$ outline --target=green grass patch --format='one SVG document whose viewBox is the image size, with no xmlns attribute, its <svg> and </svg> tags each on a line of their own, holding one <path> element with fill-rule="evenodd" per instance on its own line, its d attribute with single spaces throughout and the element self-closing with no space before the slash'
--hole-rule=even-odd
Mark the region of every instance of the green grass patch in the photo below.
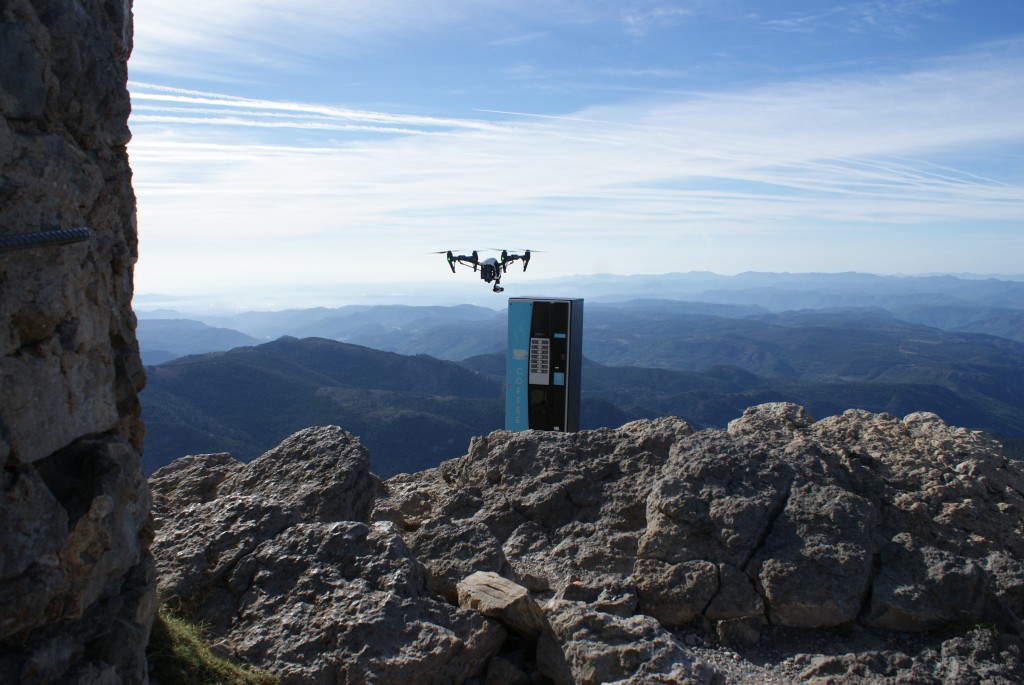
<svg viewBox="0 0 1024 685">
<path fill-rule="evenodd" d="M 161 685 L 276 685 L 279 681 L 271 675 L 253 670 L 232 662 L 213 653 L 204 640 L 203 632 L 199 626 L 173 613 L 161 604 L 155 618 L 147 651 L 150 678 Z"/>
</svg>

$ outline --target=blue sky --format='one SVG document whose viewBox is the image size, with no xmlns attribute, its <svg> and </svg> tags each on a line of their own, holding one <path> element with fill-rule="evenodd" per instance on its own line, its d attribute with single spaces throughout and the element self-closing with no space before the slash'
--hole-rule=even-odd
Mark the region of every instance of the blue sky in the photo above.
<svg viewBox="0 0 1024 685">
<path fill-rule="evenodd" d="M 138 293 L 234 293 L 271 302 L 274 292 L 369 282 L 445 282 L 455 279 L 433 250 L 497 247 L 542 250 L 526 273 L 505 283 L 583 273 L 812 271 L 1024 273 L 1024 4 L 1016 0 L 853 0 L 844 4 L 756 1 L 524 1 L 270 0 L 135 0 L 135 46 L 129 67 L 133 106 L 130 154 L 139 209 L 140 259 L 135 275 Z M 467 273 L 460 276 L 468 290 L 484 288 Z"/>
</svg>

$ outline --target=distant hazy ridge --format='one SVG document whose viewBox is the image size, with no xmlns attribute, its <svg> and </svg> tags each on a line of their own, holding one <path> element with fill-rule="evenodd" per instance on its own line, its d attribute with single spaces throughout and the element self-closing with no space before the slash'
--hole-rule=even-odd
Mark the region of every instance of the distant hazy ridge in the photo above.
<svg viewBox="0 0 1024 685">
<path fill-rule="evenodd" d="M 988 431 L 1004 439 L 1024 435 L 1024 283 L 953 278 L 884 278 L 856 274 L 822 275 L 749 274 L 728 278 L 697 273 L 594 281 L 595 298 L 587 301 L 584 319 L 583 427 L 615 426 L 633 418 L 679 415 L 698 426 L 719 426 L 751 404 L 769 401 L 796 401 L 820 417 L 853 408 L 904 415 L 917 410 L 933 411 L 952 423 Z M 186 453 L 228 451 L 248 460 L 295 431 L 316 423 L 336 423 L 363 437 L 375 458 L 374 470 L 382 475 L 425 468 L 462 451 L 469 437 L 502 427 L 505 312 L 465 305 L 452 307 L 367 306 L 248 313 L 199 321 L 140 318 L 139 335 L 145 359 L 257 344 L 228 354 L 205 355 L 151 368 L 143 402 L 148 431 L 146 457 L 148 471 Z M 700 290 L 698 296 L 730 301 L 716 303 L 670 300 L 611 301 L 635 292 L 647 295 L 659 282 L 665 298 L 712 283 L 720 288 Z M 256 344 L 283 334 L 322 339 Z M 800 305 L 830 303 L 859 306 L 797 311 Z M 935 327 L 908 321 L 927 318 Z M 156 316 L 181 317 L 181 313 L 161 312 Z"/>
</svg>

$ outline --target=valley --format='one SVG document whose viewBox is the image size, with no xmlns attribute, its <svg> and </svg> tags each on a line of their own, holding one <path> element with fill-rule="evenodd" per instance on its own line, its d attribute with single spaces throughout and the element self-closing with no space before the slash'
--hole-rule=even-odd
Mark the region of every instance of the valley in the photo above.
<svg viewBox="0 0 1024 685">
<path fill-rule="evenodd" d="M 1003 324 L 1024 319 L 1024 310 L 1007 307 L 1018 290 L 1016 282 L 941 281 L 942 286 L 957 289 L 957 299 L 944 306 L 955 331 L 909 321 L 894 312 L 911 297 L 934 303 L 944 294 L 893 294 L 888 305 L 772 310 L 765 306 L 808 303 L 804 289 L 784 299 L 777 287 L 757 298 L 748 290 L 734 291 L 734 302 L 696 302 L 674 299 L 615 300 L 608 295 L 585 306 L 581 428 L 615 427 L 631 420 L 676 415 L 698 428 L 720 427 L 751 405 L 779 401 L 799 403 L 816 416 L 834 415 L 853 408 L 902 416 L 917 411 L 932 411 L 951 424 L 988 432 L 1003 441 L 1008 453 L 1018 457 L 1024 435 L 1024 343 L 1016 326 L 1006 338 L 964 328 L 973 308 L 988 306 Z M 293 432 L 311 425 L 337 424 L 361 437 L 374 456 L 373 472 L 383 476 L 421 470 L 463 453 L 470 438 L 503 428 L 505 312 L 471 305 L 414 307 L 381 305 L 249 313 L 200 321 L 165 312 L 164 318 L 140 317 L 139 336 L 144 359 L 162 359 L 154 352 L 182 356 L 147 368 L 148 384 L 141 397 L 147 428 L 145 466 L 148 473 L 182 455 L 226 451 L 247 462 Z M 839 302 L 887 304 L 881 293 L 832 297 Z"/>
</svg>

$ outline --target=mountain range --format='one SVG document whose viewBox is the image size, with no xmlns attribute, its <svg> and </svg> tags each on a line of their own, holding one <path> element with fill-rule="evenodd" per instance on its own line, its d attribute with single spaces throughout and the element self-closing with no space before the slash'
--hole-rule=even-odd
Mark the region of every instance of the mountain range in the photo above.
<svg viewBox="0 0 1024 685">
<path fill-rule="evenodd" d="M 407 356 L 320 338 L 283 338 L 262 345 L 187 357 L 147 369 L 148 385 L 142 396 L 147 431 L 144 464 L 149 473 L 181 455 L 227 451 L 244 460 L 253 458 L 291 433 L 311 424 L 338 424 L 360 436 L 374 454 L 374 472 L 384 476 L 425 469 L 460 452 L 471 438 L 503 427 L 504 354 L 474 356 L 458 364 L 424 355 Z M 1017 352 L 1011 355 L 984 337 L 966 347 L 974 357 L 957 367 L 948 358 L 958 343 L 941 339 L 924 347 L 923 364 L 908 367 L 902 357 L 907 350 L 888 350 L 892 367 L 883 370 L 886 349 L 859 363 L 828 347 L 802 365 L 814 371 L 794 376 L 794 366 L 783 358 L 767 366 L 786 369 L 791 375 L 761 375 L 733 366 L 720 365 L 698 371 L 601 365 L 588 360 L 583 370 L 581 427 L 617 426 L 633 419 L 677 414 L 699 427 L 720 426 L 747 406 L 770 401 L 800 402 L 814 415 L 825 416 L 853 408 L 904 415 L 919 410 L 933 411 L 952 423 L 1015 439 L 1024 435 L 1024 400 L 1021 396 L 1021 344 L 1011 343 Z M 829 360 L 841 360 L 845 372 L 853 362 L 879 370 L 871 380 L 842 380 L 827 374 Z"/>
<path fill-rule="evenodd" d="M 900 279 L 859 275 L 743 275 L 731 278 L 690 274 L 622 279 L 619 293 L 671 289 L 726 300 L 717 302 L 656 298 L 614 301 L 603 281 L 592 281 L 600 299 L 585 306 L 581 427 L 616 426 L 633 419 L 677 414 L 698 427 L 718 427 L 750 405 L 773 401 L 795 402 L 821 417 L 856 408 L 901 415 L 920 410 L 935 412 L 948 422 L 997 435 L 1015 455 L 1024 436 L 1024 300 L 1015 300 L 1024 283 L 950 278 Z M 358 306 L 185 319 L 177 312 L 140 313 L 138 335 L 149 379 L 142 398 L 147 431 L 145 465 L 148 473 L 184 454 L 227 451 L 244 460 L 253 458 L 293 432 L 312 424 L 338 424 L 363 438 L 375 457 L 374 471 L 384 476 L 427 468 L 463 449 L 469 438 L 503 427 L 506 312 L 478 306 Z M 839 303 L 821 309 L 773 309 L 784 305 Z"/>
<path fill-rule="evenodd" d="M 459 365 L 425 356 L 405 356 L 318 338 L 300 339 L 284 337 L 269 343 L 222 352 L 191 356 L 147 369 L 147 388 L 143 395 L 143 414 L 147 427 L 144 467 L 148 473 L 184 454 L 227 452 L 247 461 L 295 430 L 314 424 L 340 424 L 380 451 L 382 463 L 374 465 L 384 473 L 417 470 L 458 453 L 472 436 L 498 428 L 503 415 L 500 382 L 482 376 Z"/>
<path fill-rule="evenodd" d="M 585 298 L 590 314 L 597 303 L 621 306 L 629 301 L 654 300 L 684 302 L 691 312 L 736 318 L 803 310 L 887 313 L 897 319 L 954 332 L 983 333 L 1024 342 L 1024 275 L 1011 280 L 993 278 L 942 276 L 912 277 L 884 276 L 856 273 L 824 274 L 746 273 L 730 276 L 701 272 L 629 276 L 591 275 L 532 283 L 535 290 L 524 295 Z M 449 357 L 443 354 L 456 339 L 479 337 L 477 354 L 502 349 L 505 300 L 496 296 L 487 307 L 462 304 L 456 306 L 360 305 L 216 314 L 145 308 L 145 297 L 136 309 L 140 319 L 140 338 L 149 337 L 153 321 L 161 319 L 192 319 L 216 328 L 234 329 L 264 342 L 285 335 L 326 337 L 406 353 L 429 353 L 443 358 L 460 359 L 470 355 L 453 348 Z M 159 348 L 143 339 L 143 347 Z"/>
</svg>

